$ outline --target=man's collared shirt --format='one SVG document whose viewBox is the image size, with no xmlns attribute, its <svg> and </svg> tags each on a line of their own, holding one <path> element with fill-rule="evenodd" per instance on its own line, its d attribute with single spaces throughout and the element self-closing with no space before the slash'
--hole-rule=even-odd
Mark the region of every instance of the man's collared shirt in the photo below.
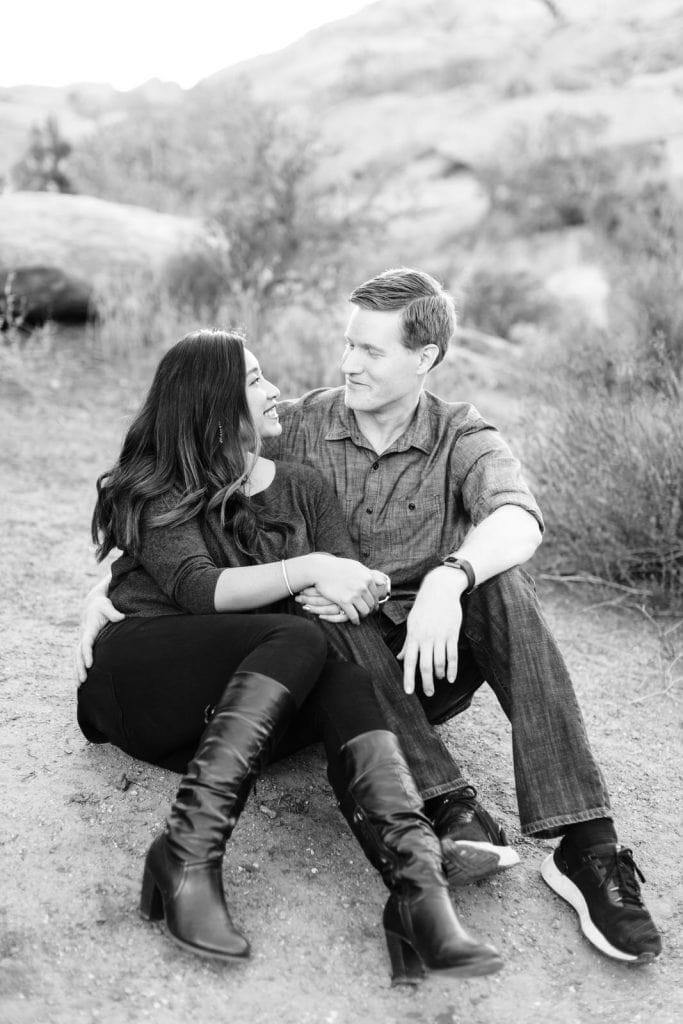
<svg viewBox="0 0 683 1024">
<path fill-rule="evenodd" d="M 529 511 L 544 528 L 541 513 L 521 474 L 520 465 L 495 427 L 485 422 L 473 406 L 465 403 L 447 403 L 429 392 L 423 392 L 408 428 L 379 456 L 359 430 L 353 412 L 345 406 L 343 388 L 313 390 L 299 399 L 277 404 L 283 430 L 280 438 L 267 440 L 263 454 L 289 461 L 302 461 L 319 469 L 336 491 L 361 562 L 389 574 L 392 580 L 392 600 L 382 608 L 395 623 L 405 620 L 424 575 L 460 546 L 468 530 L 503 505 L 515 504 Z"/>
</svg>

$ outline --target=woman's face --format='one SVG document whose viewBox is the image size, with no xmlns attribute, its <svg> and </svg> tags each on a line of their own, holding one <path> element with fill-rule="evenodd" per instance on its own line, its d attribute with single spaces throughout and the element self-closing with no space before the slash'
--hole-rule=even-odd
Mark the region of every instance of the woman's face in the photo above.
<svg viewBox="0 0 683 1024">
<path fill-rule="evenodd" d="M 262 375 L 257 359 L 251 351 L 245 348 L 244 352 L 246 368 L 245 392 L 248 406 L 257 431 L 261 438 L 275 437 L 280 435 L 282 431 L 276 409 L 277 400 L 280 394 L 279 389 Z"/>
</svg>

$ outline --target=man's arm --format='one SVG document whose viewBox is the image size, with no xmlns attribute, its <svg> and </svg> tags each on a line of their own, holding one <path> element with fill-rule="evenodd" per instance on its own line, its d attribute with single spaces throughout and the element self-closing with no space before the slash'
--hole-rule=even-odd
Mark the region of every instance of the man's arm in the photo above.
<svg viewBox="0 0 683 1024">
<path fill-rule="evenodd" d="M 457 674 L 458 642 L 462 620 L 461 598 L 468 585 L 467 575 L 462 570 L 440 565 L 425 576 L 407 620 L 406 642 L 399 656 L 404 662 L 404 688 L 408 694 L 414 691 L 416 667 L 420 669 L 424 693 L 430 697 L 434 692 L 433 675 L 454 682 Z M 502 505 L 469 532 L 455 554 L 471 563 L 477 585 L 512 567 L 523 564 L 531 558 L 541 541 L 541 531 L 537 518 L 518 505 Z"/>
</svg>

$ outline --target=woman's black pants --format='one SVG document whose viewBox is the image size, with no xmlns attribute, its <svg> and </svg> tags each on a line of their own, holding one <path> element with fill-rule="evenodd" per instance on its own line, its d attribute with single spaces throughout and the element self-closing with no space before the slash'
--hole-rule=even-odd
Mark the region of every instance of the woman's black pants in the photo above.
<svg viewBox="0 0 683 1024">
<path fill-rule="evenodd" d="M 106 627 L 95 644 L 94 663 L 78 693 L 78 722 L 85 736 L 93 742 L 109 742 L 136 758 L 182 773 L 195 751 L 206 724 L 205 711 L 217 703 L 235 672 L 252 672 L 271 677 L 289 690 L 299 712 L 273 754 L 273 760 L 321 740 L 333 772 L 341 746 L 363 732 L 388 728 L 378 705 L 370 677 L 357 665 L 330 658 L 324 634 L 316 624 L 288 614 L 222 614 L 183 616 L 132 617 Z"/>
</svg>

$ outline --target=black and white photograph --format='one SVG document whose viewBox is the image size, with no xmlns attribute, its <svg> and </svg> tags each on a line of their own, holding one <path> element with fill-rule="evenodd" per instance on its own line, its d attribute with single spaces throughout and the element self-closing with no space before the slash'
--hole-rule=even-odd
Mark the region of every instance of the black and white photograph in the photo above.
<svg viewBox="0 0 683 1024">
<path fill-rule="evenodd" d="M 121 0 L 109 9 L 84 0 L 25 0 L 0 15 L 0 523 L 2 579 L 0 590 L 0 1020 L 5 1024 L 632 1024 L 674 1024 L 683 1019 L 681 685 L 683 681 L 683 0 L 252 0 Z"/>
</svg>

